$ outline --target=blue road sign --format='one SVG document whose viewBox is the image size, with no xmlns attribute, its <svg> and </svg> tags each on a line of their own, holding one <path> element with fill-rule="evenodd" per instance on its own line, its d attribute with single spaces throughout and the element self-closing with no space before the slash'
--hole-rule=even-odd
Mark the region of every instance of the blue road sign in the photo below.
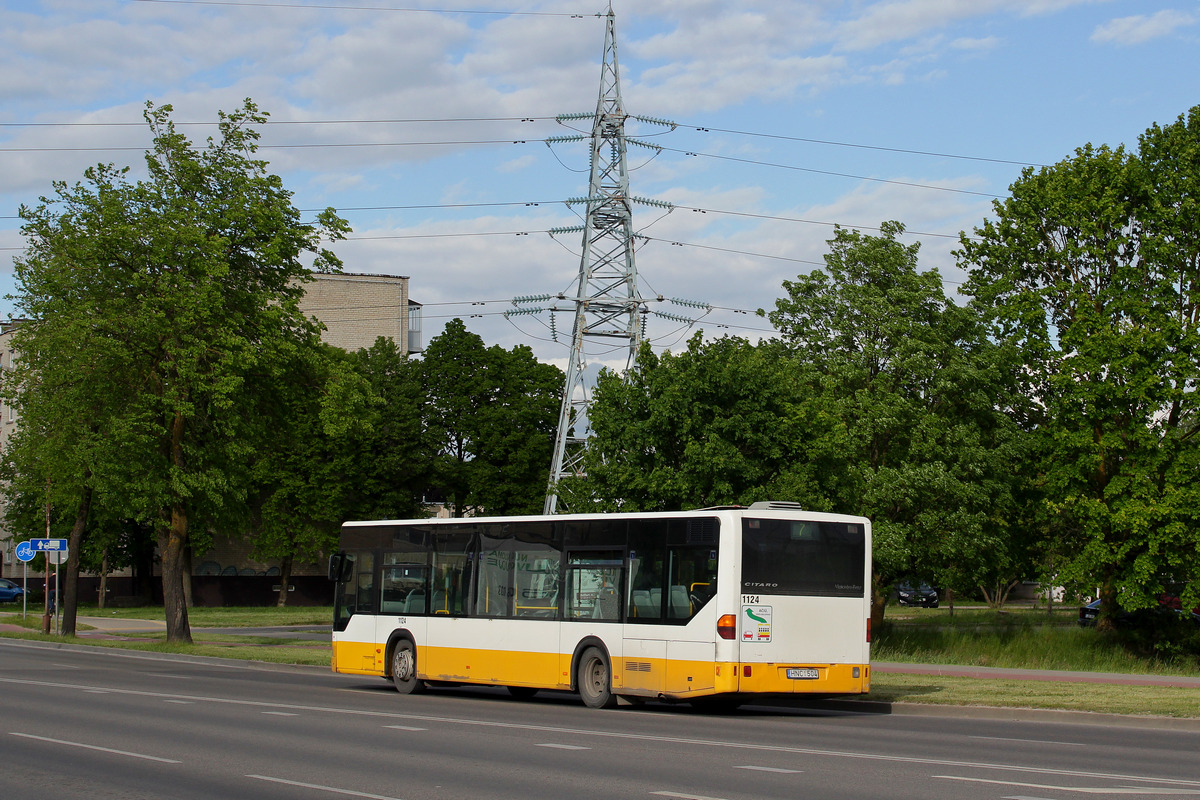
<svg viewBox="0 0 1200 800">
<path fill-rule="evenodd" d="M 29 543 L 35 551 L 66 551 L 68 548 L 68 539 L 44 538 L 29 539 Z"/>
<path fill-rule="evenodd" d="M 25 541 L 19 543 L 16 548 L 16 555 L 19 560 L 23 562 L 31 561 L 35 557 L 36 552 L 30 542 Z"/>
</svg>

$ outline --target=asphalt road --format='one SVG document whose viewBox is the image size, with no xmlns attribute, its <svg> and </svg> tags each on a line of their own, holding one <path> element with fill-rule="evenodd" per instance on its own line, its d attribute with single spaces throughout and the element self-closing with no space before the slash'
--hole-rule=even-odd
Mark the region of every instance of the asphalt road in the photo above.
<svg viewBox="0 0 1200 800">
<path fill-rule="evenodd" d="M 1049 800 L 1090 797 L 1200 798 L 1200 731 L 1047 722 L 870 714 L 757 706 L 729 716 L 709 716 L 666 705 L 598 712 L 584 708 L 573 695 L 549 693 L 521 702 L 496 689 L 451 689 L 401 697 L 380 679 L 335 675 L 323 669 L 264 665 L 0 640 L 0 797 L 4 800 L 58 798 L 297 798 L 301 800 L 463 798 L 664 798 L 732 800 L 879 798 Z"/>
</svg>

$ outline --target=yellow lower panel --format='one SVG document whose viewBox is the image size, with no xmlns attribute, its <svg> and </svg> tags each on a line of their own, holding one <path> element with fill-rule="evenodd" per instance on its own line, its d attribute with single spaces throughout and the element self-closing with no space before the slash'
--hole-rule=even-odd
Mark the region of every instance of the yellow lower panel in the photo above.
<svg viewBox="0 0 1200 800">
<path fill-rule="evenodd" d="M 418 652 L 418 672 L 424 679 L 483 684 L 525 686 L 547 688 L 568 688 L 570 681 L 568 674 L 565 685 L 557 679 L 560 656 L 556 653 L 524 652 L 454 648 L 424 647 Z"/>
<path fill-rule="evenodd" d="M 332 667 L 335 672 L 351 674 L 385 675 L 385 657 L 382 646 L 370 643 L 342 641 L 333 643 Z"/>
<path fill-rule="evenodd" d="M 738 691 L 745 694 L 758 693 L 799 694 L 863 694 L 869 690 L 869 665 L 825 664 L 805 664 L 793 663 L 785 664 L 758 663 L 721 666 L 736 670 L 738 677 Z M 817 670 L 817 677 L 812 679 L 797 679 L 788 677 L 787 668 L 807 668 Z"/>
</svg>

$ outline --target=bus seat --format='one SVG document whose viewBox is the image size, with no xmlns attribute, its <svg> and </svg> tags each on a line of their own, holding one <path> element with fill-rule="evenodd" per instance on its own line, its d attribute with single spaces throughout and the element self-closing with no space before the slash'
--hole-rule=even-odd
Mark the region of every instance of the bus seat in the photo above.
<svg viewBox="0 0 1200 800">
<path fill-rule="evenodd" d="M 424 592 L 418 592 L 414 591 L 409 594 L 406 601 L 405 613 L 416 614 L 425 613 L 425 602 L 426 596 Z"/>
<path fill-rule="evenodd" d="M 672 585 L 670 588 L 670 618 L 683 619 L 691 618 L 691 605 L 686 588 L 681 585 Z"/>
<path fill-rule="evenodd" d="M 641 618 L 658 618 L 660 614 L 659 607 L 653 604 L 651 600 L 650 590 L 632 590 L 632 600 L 634 616 Z"/>
<path fill-rule="evenodd" d="M 432 605 L 430 609 L 430 613 L 439 614 L 449 614 L 447 603 L 447 592 L 440 590 L 432 593 Z"/>
<path fill-rule="evenodd" d="M 616 620 L 619 618 L 619 608 L 617 594 L 615 590 L 611 588 L 606 588 L 601 591 L 593 608 L 593 619 Z"/>
</svg>

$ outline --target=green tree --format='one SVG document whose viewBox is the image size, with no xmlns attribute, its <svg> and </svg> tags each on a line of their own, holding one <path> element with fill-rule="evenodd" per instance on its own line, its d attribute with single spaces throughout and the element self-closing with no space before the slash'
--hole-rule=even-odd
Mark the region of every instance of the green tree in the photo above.
<svg viewBox="0 0 1200 800">
<path fill-rule="evenodd" d="M 402 519 L 420 517 L 422 512 L 422 493 L 430 486 L 433 454 L 423 433 L 423 420 L 426 402 L 422 362 L 403 355 L 393 340 L 381 336 L 371 348 L 359 350 L 353 357 L 356 371 L 369 385 L 372 400 L 363 417 L 369 424 L 352 430 L 338 456 L 339 470 L 350 477 L 346 517 L 361 519 Z"/>
<path fill-rule="evenodd" d="M 528 347 L 518 346 L 509 352 L 498 346 L 485 347 L 481 338 L 467 330 L 460 319 L 450 321 L 441 335 L 433 338 L 423 354 L 423 382 L 427 393 L 424 418 L 426 439 L 434 456 L 433 484 L 443 492 L 458 516 L 470 508 L 494 515 L 536 513 L 542 506 L 556 428 L 563 376 L 559 368 L 538 362 Z"/>
<path fill-rule="evenodd" d="M 1200 537 L 1197 533 L 1197 385 L 1200 378 L 1200 215 L 1196 214 L 1200 181 L 1200 110 L 1199 106 L 1164 128 L 1152 127 L 1140 139 L 1138 153 L 1088 145 L 1052 167 L 1025 170 L 1011 188 L 1011 198 L 994 203 L 995 216 L 962 240 L 961 261 L 972 269 L 968 291 L 993 312 L 998 339 L 1020 348 L 1025 364 L 1021 375 L 1025 391 L 1041 408 L 1038 474 L 1045 496 L 1040 525 L 1053 534 L 1061 578 L 1078 589 L 1100 588 L 1102 627 L 1107 627 L 1120 606 L 1130 609 L 1149 607 L 1170 584 L 1184 583 L 1189 604 L 1200 599 Z"/>
<path fill-rule="evenodd" d="M 108 498 L 120 497 L 128 516 L 152 524 L 158 539 L 169 642 L 191 641 L 185 598 L 189 540 L 243 508 L 253 454 L 269 436 L 257 410 L 262 398 L 274 395 L 297 351 L 316 346 L 318 332 L 296 307 L 309 271 L 301 259 L 315 252 L 314 270 L 331 270 L 341 266 L 333 254 L 319 246 L 322 235 L 338 239 L 348 228 L 330 209 L 318 215 L 317 224 L 305 223 L 282 184 L 253 153 L 264 116 L 249 99 L 240 110 L 219 116 L 219 135 L 198 149 L 174 128 L 170 106 L 147 106 L 145 117 L 154 136 L 146 157 L 148 179 L 130 182 L 126 171 L 103 165 L 88 169 L 81 184 L 55 183 L 55 197 L 21 210 L 28 250 L 16 260 L 18 308 L 30 319 L 16 334 L 20 411 L 37 421 L 53 419 L 50 394 L 36 387 L 90 383 L 103 406 L 93 415 L 89 403 L 62 417 L 64 443 L 79 437 L 71 465 L 47 454 L 43 459 L 51 485 L 104 487 Z"/>
<path fill-rule="evenodd" d="M 356 371 L 354 357 L 328 345 L 303 352 L 277 394 L 260 405 L 260 413 L 269 420 L 269 439 L 254 461 L 250 529 L 255 558 L 280 561 L 280 590 L 276 605 L 286 606 L 289 579 L 295 562 L 313 562 L 335 549 L 341 522 L 346 518 L 350 499 L 354 494 L 355 471 L 348 469 L 348 443 L 370 431 L 369 403 L 375 399 L 365 378 Z"/>
<path fill-rule="evenodd" d="M 991 569 L 1006 555 L 1017 517 L 1016 494 L 1025 438 L 1005 410 L 1016 407 L 1013 352 L 989 343 L 978 310 L 950 302 L 937 272 L 918 270 L 918 246 L 897 242 L 904 226 L 885 221 L 878 237 L 839 229 L 825 258 L 826 268 L 784 283 L 785 293 L 769 316 L 788 346 L 797 402 L 793 427 L 800 443 L 793 475 L 798 494 L 810 507 L 860 513 L 873 519 L 876 616 L 881 619 L 886 587 L 901 576 L 971 586 L 992 581 Z"/>
<path fill-rule="evenodd" d="M 673 510 L 786 498 L 777 495 L 777 481 L 796 453 L 796 440 L 791 410 L 796 400 L 778 345 L 754 345 L 742 338 L 726 337 L 706 342 L 698 332 L 681 354 L 656 356 L 646 345 L 639 354 L 637 367 L 628 377 L 606 371 L 599 378 L 588 412 L 592 433 L 585 456 L 586 482 L 573 488 L 572 507 L 611 510 Z"/>
</svg>

